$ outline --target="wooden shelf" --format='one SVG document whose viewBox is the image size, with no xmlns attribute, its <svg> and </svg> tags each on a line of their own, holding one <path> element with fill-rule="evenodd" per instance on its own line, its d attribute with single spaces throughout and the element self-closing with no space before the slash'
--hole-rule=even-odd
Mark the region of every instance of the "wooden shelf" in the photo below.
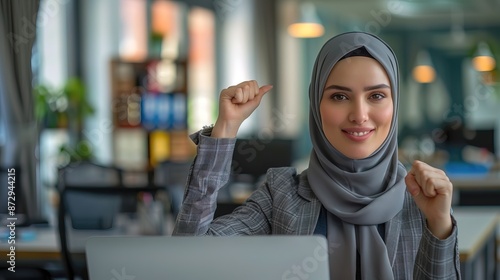
<svg viewBox="0 0 500 280">
<path fill-rule="evenodd" d="M 150 59 L 139 62 L 130 62 L 117 59 L 112 59 L 110 65 L 112 110 L 114 131 L 114 157 L 116 165 L 126 169 L 139 169 L 152 170 L 160 161 L 175 160 L 179 161 L 192 159 L 196 150 L 188 137 L 187 86 L 187 61 L 175 59 Z"/>
</svg>

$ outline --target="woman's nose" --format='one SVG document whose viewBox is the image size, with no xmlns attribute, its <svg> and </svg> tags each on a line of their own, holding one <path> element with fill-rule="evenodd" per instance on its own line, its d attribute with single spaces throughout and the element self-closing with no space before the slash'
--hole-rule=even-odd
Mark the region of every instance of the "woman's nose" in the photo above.
<svg viewBox="0 0 500 280">
<path fill-rule="evenodd" d="M 362 124 L 368 120 L 369 119 L 368 114 L 368 105 L 363 102 L 357 102 L 353 103 L 350 114 L 349 115 L 349 121 L 358 124 Z"/>
</svg>

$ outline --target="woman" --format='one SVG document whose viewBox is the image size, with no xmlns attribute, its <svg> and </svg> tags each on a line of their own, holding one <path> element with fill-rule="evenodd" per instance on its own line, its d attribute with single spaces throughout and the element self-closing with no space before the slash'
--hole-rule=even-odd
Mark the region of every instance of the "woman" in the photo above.
<svg viewBox="0 0 500 280">
<path fill-rule="evenodd" d="M 261 87 L 253 80 L 222 90 L 219 101 L 220 111 L 216 124 L 192 136 L 198 147 L 198 154 L 189 177 L 183 205 L 174 230 L 174 235 L 181 235 L 322 234 L 328 238 L 331 279 L 460 279 L 456 223 L 451 214 L 452 185 L 445 173 L 417 160 L 407 174 L 397 155 L 397 112 L 399 100 L 399 77 L 397 59 L 389 46 L 376 36 L 361 32 L 352 32 L 339 35 L 327 41 L 316 58 L 309 89 L 310 107 L 310 132 L 313 148 L 308 169 L 298 175 L 293 168 L 269 169 L 265 183 L 256 190 L 243 205 L 230 214 L 212 221 L 216 205 L 217 192 L 228 180 L 235 139 L 239 126 L 258 106 L 264 94 L 273 87 L 267 85 Z"/>
</svg>

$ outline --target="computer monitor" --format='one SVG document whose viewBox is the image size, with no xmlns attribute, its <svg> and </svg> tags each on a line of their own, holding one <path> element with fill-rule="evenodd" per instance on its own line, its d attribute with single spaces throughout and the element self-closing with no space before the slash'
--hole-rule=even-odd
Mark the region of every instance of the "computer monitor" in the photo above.
<svg viewBox="0 0 500 280">
<path fill-rule="evenodd" d="M 237 139 L 233 156 L 231 169 L 233 178 L 239 175 L 250 175 L 255 180 L 266 174 L 267 170 L 272 167 L 287 167 L 292 165 L 293 161 L 293 139 L 270 139 L 248 138 L 246 139 Z"/>
<path fill-rule="evenodd" d="M 478 130 L 474 130 L 466 131 L 464 136 L 466 144 L 471 145 L 477 147 L 484 148 L 494 154 L 495 154 L 496 145 L 495 144 L 495 130 L 493 129 L 476 129 Z"/>
<path fill-rule="evenodd" d="M 485 149 L 495 155 L 500 156 L 500 131 L 496 131 L 494 127 L 488 127 L 477 129 L 466 128 L 462 123 L 456 123 L 450 122 L 444 124 L 443 128 L 444 134 L 439 136 L 445 141 L 443 142 L 438 142 L 440 147 L 441 148 L 449 151 L 452 160 L 462 159 L 461 152 L 464 147 L 468 145 Z M 496 128 L 500 130 L 500 124 Z"/>
</svg>

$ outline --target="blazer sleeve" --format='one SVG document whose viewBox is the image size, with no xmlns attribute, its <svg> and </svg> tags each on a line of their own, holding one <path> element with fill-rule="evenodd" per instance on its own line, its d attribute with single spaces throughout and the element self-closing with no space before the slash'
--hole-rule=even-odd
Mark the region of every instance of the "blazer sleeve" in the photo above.
<svg viewBox="0 0 500 280">
<path fill-rule="evenodd" d="M 227 235 L 264 234 L 270 232 L 269 217 L 267 213 L 271 213 L 271 199 L 267 188 L 267 184 L 263 184 L 258 190 L 254 192 L 246 202 L 232 213 L 213 220 L 217 204 L 217 193 L 229 180 L 232 156 L 236 139 L 220 139 L 208 137 L 212 131 L 209 127 L 191 136 L 197 147 L 197 155 L 193 163 L 187 182 L 182 206 L 178 214 L 172 235 Z"/>
<path fill-rule="evenodd" d="M 436 237 L 431 233 L 426 224 L 425 219 L 423 219 L 422 237 L 420 243 L 418 251 L 416 256 L 413 274 L 413 279 L 461 279 L 460 270 L 460 262 L 458 246 L 457 233 L 458 233 L 456 221 L 452 215 L 453 230 L 451 234 L 448 238 L 441 240 Z"/>
<path fill-rule="evenodd" d="M 197 146 L 197 153 L 188 176 L 182 205 L 178 214 L 172 235 L 202 235 L 206 233 L 215 212 L 218 191 L 228 182 L 230 173 L 232 155 L 236 139 L 218 138 L 208 137 L 211 133 L 211 127 L 207 127 L 191 135 L 192 140 Z"/>
</svg>

